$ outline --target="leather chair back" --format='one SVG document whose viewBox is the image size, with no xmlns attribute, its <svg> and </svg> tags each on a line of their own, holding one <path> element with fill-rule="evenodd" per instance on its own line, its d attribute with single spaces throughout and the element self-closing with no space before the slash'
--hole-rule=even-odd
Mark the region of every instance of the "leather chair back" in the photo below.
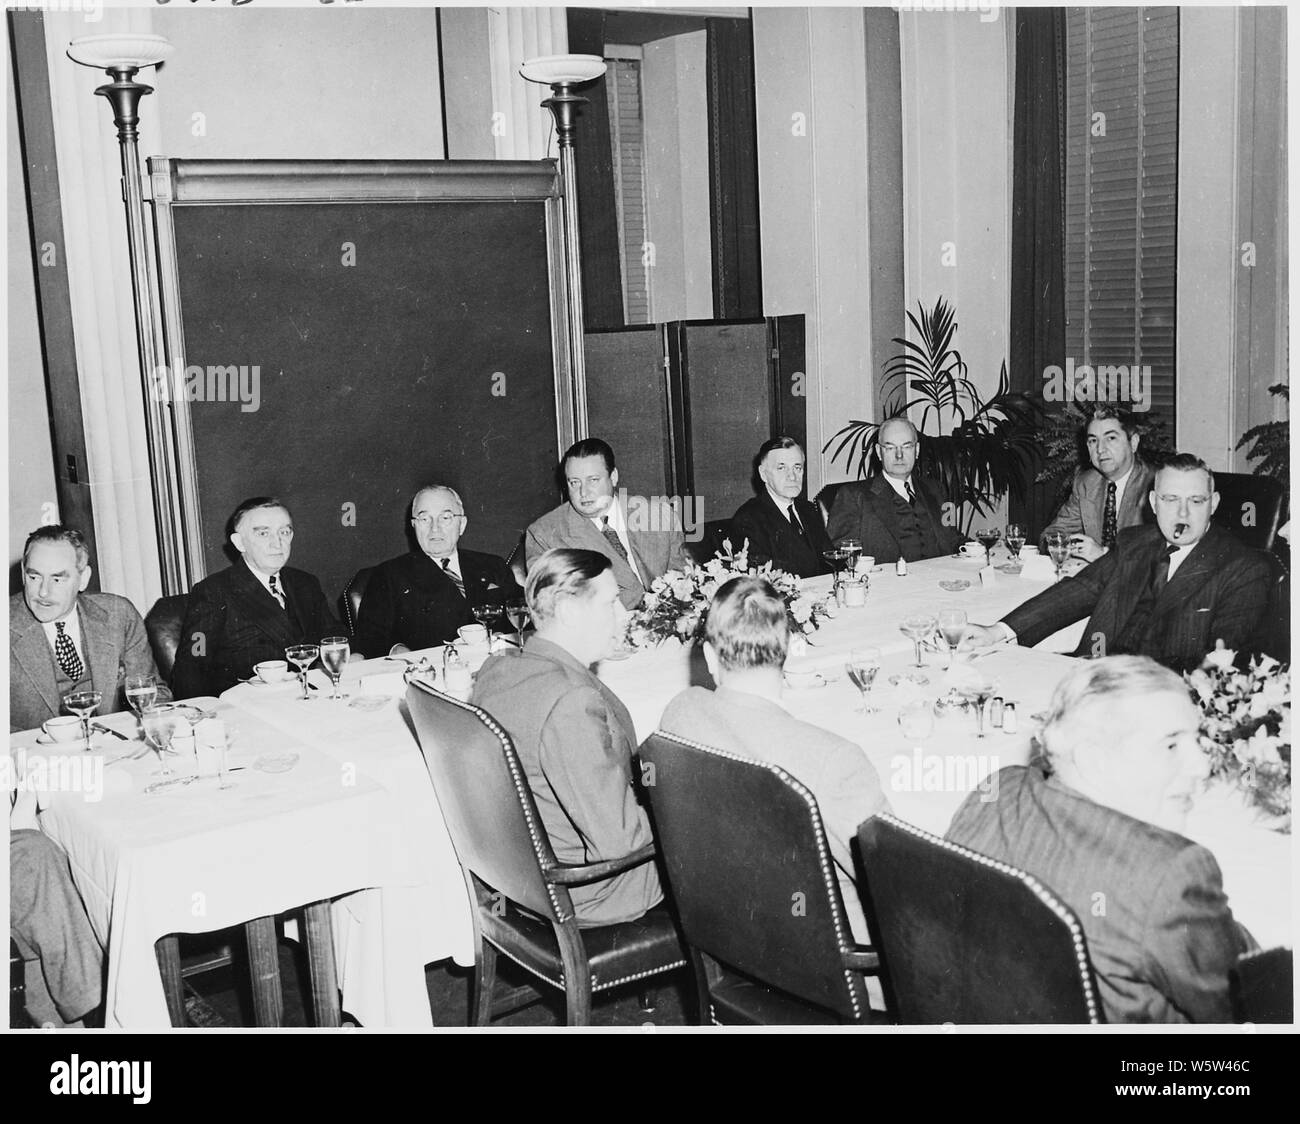
<svg viewBox="0 0 1300 1124">
<path fill-rule="evenodd" d="M 686 944 L 763 983 L 829 1010 L 852 1022 L 864 1019 L 870 1007 L 861 974 L 845 968 L 843 952 L 855 949 L 816 802 L 809 790 L 783 770 L 658 731 L 642 745 L 640 753 L 660 853 Z"/>
<path fill-rule="evenodd" d="M 1291 1024 L 1294 1020 L 1293 975 L 1293 954 L 1290 948 L 1279 947 L 1242 956 L 1230 974 L 1229 983 L 1235 1018 L 1243 1022 Z"/>
<path fill-rule="evenodd" d="M 1245 545 L 1262 550 L 1271 550 L 1279 524 L 1284 490 L 1279 481 L 1271 477 L 1251 474 L 1216 472 L 1214 476 L 1216 489 L 1220 496 L 1220 502 L 1212 518 L 1213 522 L 1232 534 Z"/>
<path fill-rule="evenodd" d="M 733 550 L 738 551 L 742 544 L 733 533 L 731 519 L 706 521 L 702 526 L 700 541 L 685 543 L 687 551 L 696 563 L 701 565 L 715 557 L 720 550 L 725 539 L 731 539 Z"/>
<path fill-rule="evenodd" d="M 573 916 L 572 900 L 566 888 L 546 884 L 541 867 L 553 867 L 557 861 L 521 764 L 509 735 L 482 709 L 447 696 L 416 681 L 407 688 L 407 704 L 444 819 L 462 867 L 513 902 L 551 921 L 565 920 Z"/>
<path fill-rule="evenodd" d="M 522 534 L 507 558 L 507 565 L 519 586 L 523 588 L 527 579 L 527 572 L 525 548 L 525 535 Z"/>
<path fill-rule="evenodd" d="M 364 567 L 357 571 L 345 587 L 343 597 L 343 604 L 346 628 L 351 636 L 355 637 L 361 604 L 369 579 L 373 573 L 374 567 Z"/>
<path fill-rule="evenodd" d="M 863 822 L 858 832 L 861 885 L 868 921 L 880 954 L 887 995 L 902 1024 L 957 1024 L 1092 1023 L 1104 1021 L 1083 929 L 1070 909 L 1034 878 L 1020 870 L 931 835 L 886 814 Z"/>
<path fill-rule="evenodd" d="M 144 621 L 155 664 L 161 677 L 170 686 L 189 596 L 183 594 L 162 598 L 151 608 Z"/>
<path fill-rule="evenodd" d="M 845 482 L 838 482 L 825 485 L 818 493 L 815 501 L 820 507 L 824 522 L 829 526 L 830 514 L 836 494 Z"/>
</svg>

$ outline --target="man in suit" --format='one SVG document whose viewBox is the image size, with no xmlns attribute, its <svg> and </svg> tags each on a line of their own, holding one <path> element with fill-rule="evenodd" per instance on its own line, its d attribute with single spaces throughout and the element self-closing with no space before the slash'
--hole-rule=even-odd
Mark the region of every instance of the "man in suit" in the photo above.
<svg viewBox="0 0 1300 1124">
<path fill-rule="evenodd" d="M 1205 759 L 1197 744 L 1198 714 L 1180 677 L 1143 657 L 1123 656 L 1082 663 L 1057 687 L 1042 734 L 1047 766 L 1015 766 L 999 771 L 995 799 L 974 792 L 956 813 L 946 838 L 1037 877 L 1072 909 L 1084 929 L 1103 1007 L 1108 1022 L 1231 1022 L 1227 973 L 1253 942 L 1233 920 L 1213 854 L 1179 834 L 1196 787 L 1205 774 Z"/>
<path fill-rule="evenodd" d="M 831 568 L 823 555 L 831 546 L 818 506 L 803 498 L 805 455 L 798 442 L 783 436 L 770 439 L 760 447 L 756 460 L 756 473 L 762 484 L 761 492 L 739 508 L 733 518 L 733 544 L 737 549 L 748 539 L 750 561 L 760 558 L 770 559 L 774 567 L 802 578 L 829 573 Z"/>
<path fill-rule="evenodd" d="M 755 577 L 736 577 L 719 588 L 709 608 L 703 652 L 718 689 L 689 687 L 670 702 L 660 722 L 661 729 L 716 748 L 780 766 L 812 791 L 822 815 L 852 933 L 859 943 L 869 944 L 868 931 L 855 885 L 851 843 L 861 822 L 876 814 L 891 811 L 877 773 L 857 744 L 791 716 L 782 706 L 783 668 L 790 640 L 785 602 L 766 580 Z"/>
<path fill-rule="evenodd" d="M 1091 408 L 1086 429 L 1087 451 L 1091 466 L 1076 473 L 1070 495 L 1044 533 L 1061 530 L 1070 536 L 1070 555 L 1092 563 L 1114 546 L 1119 530 L 1151 521 L 1148 497 L 1154 478 L 1154 470 L 1137 456 L 1141 436 L 1131 414 L 1106 403 Z"/>
<path fill-rule="evenodd" d="M 1219 500 L 1212 474 L 1203 461 L 1189 454 L 1178 454 L 1158 471 L 1149 501 L 1158 525 L 1127 528 L 1119 533 L 1115 547 L 1073 577 L 1057 583 L 1008 614 L 995 626 L 968 624 L 962 647 L 979 647 L 1009 639 L 1030 647 L 1090 612 L 1091 616 L 1075 656 L 1143 654 L 1178 671 L 1197 667 L 1217 640 L 1242 653 L 1257 644 L 1273 583 L 1267 559 L 1209 522 Z"/>
<path fill-rule="evenodd" d="M 471 607 L 482 605 L 504 606 L 505 602 L 523 597 L 506 561 L 492 555 L 458 548 L 458 543 L 468 525 L 459 493 L 444 485 L 423 486 L 412 499 L 410 520 L 419 548 L 378 565 L 368 580 L 358 615 L 355 648 L 370 657 L 431 647 L 456 638 L 458 628 L 475 622 Z"/>
<path fill-rule="evenodd" d="M 95 713 L 106 714 L 127 709 L 123 683 L 128 675 L 152 675 L 158 683 L 161 700 L 172 698 L 157 672 L 141 616 L 127 599 L 113 594 L 84 592 L 92 575 L 88 549 L 80 531 L 60 525 L 40 527 L 26 538 L 22 567 L 23 590 L 10 598 L 10 665 L 11 731 L 35 728 L 63 712 L 62 697 L 76 690 L 96 690 L 103 696 Z"/>
<path fill-rule="evenodd" d="M 615 494 L 620 479 L 611 447 L 601 439 L 589 438 L 575 443 L 565 454 L 561 464 L 569 499 L 528 526 L 526 538 L 526 556 L 529 566 L 547 550 L 563 547 L 600 552 L 610 560 L 622 603 L 629 610 L 639 606 L 652 582 L 668 570 L 682 568 L 688 562 L 681 526 L 673 506 L 665 500 Z"/>
<path fill-rule="evenodd" d="M 628 620 L 608 557 L 589 550 L 556 549 L 545 554 L 530 568 L 525 594 L 536 629 L 522 648 L 490 656 L 477 675 L 472 698 L 503 726 L 514 742 L 557 857 L 561 863 L 587 864 L 624 856 L 653 841 L 648 819 L 634 792 L 632 758 L 638 745 L 632 720 L 623 704 L 592 672 L 589 666 L 612 653 Z M 570 888 L 579 925 L 606 925 L 638 918 L 663 898 L 655 864 L 649 860 L 603 881 Z"/>
<path fill-rule="evenodd" d="M 900 417 L 887 420 L 881 427 L 878 436 L 882 471 L 864 482 L 848 483 L 838 489 L 828 521 L 828 536 L 834 543 L 846 538 L 860 539 L 864 554 L 874 556 L 878 562 L 912 561 L 953 554 L 963 541 L 959 530 L 945 521 L 939 499 L 930 483 L 913 473 L 920 445 L 919 433 L 908 419 Z"/>
<path fill-rule="evenodd" d="M 230 567 L 198 582 L 190 592 L 173 674 L 173 688 L 178 697 L 221 693 L 252 675 L 255 663 L 285 659 L 286 646 L 315 642 L 344 631 L 328 606 L 317 577 L 288 566 L 294 532 L 292 516 L 285 504 L 273 497 L 255 497 L 240 503 L 227 524 L 228 539 L 241 556 Z"/>
</svg>

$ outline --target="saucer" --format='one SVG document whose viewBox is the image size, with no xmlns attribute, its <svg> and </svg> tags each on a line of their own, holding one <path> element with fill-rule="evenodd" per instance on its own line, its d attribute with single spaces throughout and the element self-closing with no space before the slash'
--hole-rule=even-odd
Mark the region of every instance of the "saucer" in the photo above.
<svg viewBox="0 0 1300 1124">
<path fill-rule="evenodd" d="M 828 681 L 824 676 L 819 673 L 812 673 L 810 682 L 793 683 L 788 676 L 783 675 L 783 680 L 786 686 L 792 690 L 809 690 L 822 688 L 828 685 Z"/>
<path fill-rule="evenodd" d="M 941 580 L 938 584 L 945 590 L 951 592 L 960 592 L 970 588 L 971 582 L 964 579 L 956 580 Z"/>
<path fill-rule="evenodd" d="M 277 754 L 268 754 L 258 757 L 253 763 L 253 768 L 266 773 L 281 773 L 289 771 L 297 764 L 299 757 L 298 753 L 286 752 Z"/>
<path fill-rule="evenodd" d="M 348 704 L 350 708 L 369 713 L 380 710 L 391 700 L 391 696 L 385 695 L 361 695 L 353 698 Z"/>
</svg>

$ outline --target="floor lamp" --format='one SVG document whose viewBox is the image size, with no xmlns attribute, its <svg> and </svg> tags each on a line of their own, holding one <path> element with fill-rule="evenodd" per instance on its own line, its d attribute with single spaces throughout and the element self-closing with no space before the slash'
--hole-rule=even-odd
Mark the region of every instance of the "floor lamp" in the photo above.
<svg viewBox="0 0 1300 1124">
<path fill-rule="evenodd" d="M 549 109 L 556 123 L 564 220 L 564 259 L 568 308 L 568 330 L 570 375 L 573 397 L 573 425 L 575 438 L 587 437 L 587 408 L 585 370 L 583 302 L 574 139 L 577 109 L 588 100 L 575 93 L 573 88 L 595 80 L 606 72 L 606 64 L 598 55 L 578 55 L 548 56 L 525 60 L 519 73 L 528 81 L 549 86 L 554 93 L 541 104 Z"/>
<path fill-rule="evenodd" d="M 124 33 L 83 37 L 70 42 L 67 53 L 75 63 L 106 71 L 113 81 L 96 89 L 95 93 L 106 98 L 111 105 L 119 143 L 138 354 L 145 400 L 153 497 L 164 594 L 184 593 L 187 587 L 179 538 L 180 504 L 171 450 L 172 430 L 166 406 L 171 393 L 158 394 L 156 379 L 158 372 L 153 294 L 146 239 L 138 145 L 138 108 L 140 99 L 154 89 L 133 79 L 141 68 L 157 65 L 170 55 L 173 45 L 161 35 Z"/>
</svg>

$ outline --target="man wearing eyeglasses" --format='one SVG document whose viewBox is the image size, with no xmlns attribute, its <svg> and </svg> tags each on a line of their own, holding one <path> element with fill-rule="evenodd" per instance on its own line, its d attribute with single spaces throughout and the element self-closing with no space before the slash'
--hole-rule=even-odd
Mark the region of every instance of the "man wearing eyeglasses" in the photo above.
<svg viewBox="0 0 1300 1124">
<path fill-rule="evenodd" d="M 505 561 L 494 555 L 462 549 L 457 545 L 468 524 L 460 495 L 445 484 L 424 486 L 412 497 L 410 521 L 417 548 L 375 567 L 361 600 L 354 646 L 369 658 L 430 647 L 455 639 L 459 627 L 474 623 L 473 606 L 498 605 L 524 596 Z"/>
<path fill-rule="evenodd" d="M 963 540 L 955 524 L 955 513 L 947 521 L 934 487 L 913 472 L 919 448 L 919 435 L 910 421 L 902 417 L 886 420 L 879 429 L 878 446 L 883 471 L 866 481 L 845 484 L 837 491 L 828 522 L 828 535 L 833 543 L 845 538 L 860 539 L 864 555 L 874 556 L 879 563 L 892 563 L 901 557 L 910 562 L 954 553 Z"/>
</svg>

